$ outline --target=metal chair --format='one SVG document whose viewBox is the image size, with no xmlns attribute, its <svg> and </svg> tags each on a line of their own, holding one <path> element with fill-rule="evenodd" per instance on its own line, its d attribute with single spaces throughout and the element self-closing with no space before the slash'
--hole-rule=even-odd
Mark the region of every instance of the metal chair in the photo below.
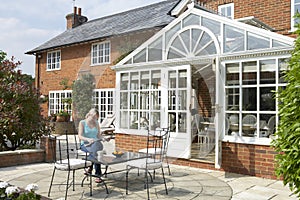
<svg viewBox="0 0 300 200">
<path fill-rule="evenodd" d="M 276 126 L 276 116 L 274 116 L 270 117 L 270 119 L 268 121 L 268 125 L 267 123 L 268 129 L 268 136 L 272 135 L 273 134 L 274 134 Z"/>
<path fill-rule="evenodd" d="M 151 180 L 153 183 L 153 180 L 150 172 L 154 170 L 161 169 L 162 171 L 162 176 L 165 188 L 166 194 L 168 194 L 168 191 L 165 178 L 164 172 L 164 168 L 163 164 L 168 144 L 167 145 L 169 138 L 169 130 L 167 129 L 161 129 L 153 131 L 148 130 L 147 141 L 147 152 L 146 150 L 147 158 L 142 159 L 134 160 L 127 162 L 126 170 L 126 194 L 128 194 L 128 178 L 129 172 L 133 169 L 144 170 L 145 172 L 145 185 L 144 185 L 147 190 L 147 195 L 148 199 L 150 199 L 149 190 L 149 175 Z"/>
<path fill-rule="evenodd" d="M 66 186 L 65 193 L 65 199 L 67 199 L 68 190 L 72 185 L 73 187 L 73 191 L 75 191 L 75 171 L 78 170 L 84 169 L 92 165 L 92 162 L 88 161 L 85 159 L 79 159 L 77 154 L 76 147 L 72 148 L 69 146 L 71 146 L 69 142 L 68 135 L 67 131 L 65 131 L 65 134 L 58 138 L 59 137 L 54 136 L 56 140 L 56 146 L 52 147 L 54 159 L 54 167 L 48 193 L 48 197 L 50 197 L 51 190 L 53 185 L 64 185 Z M 65 183 L 53 183 L 55 175 L 56 170 L 62 171 L 66 171 L 67 173 L 67 179 Z M 71 172 L 73 173 L 72 180 L 70 183 L 70 176 Z M 90 181 L 89 186 L 91 187 L 92 183 L 91 178 Z M 80 185 L 82 186 L 81 182 Z"/>
</svg>

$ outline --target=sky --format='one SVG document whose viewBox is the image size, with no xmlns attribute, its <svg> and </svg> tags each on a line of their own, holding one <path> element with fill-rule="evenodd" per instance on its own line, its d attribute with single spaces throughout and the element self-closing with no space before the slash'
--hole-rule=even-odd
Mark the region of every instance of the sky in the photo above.
<svg viewBox="0 0 300 200">
<path fill-rule="evenodd" d="M 10 0 L 0 0 L 0 50 L 1 50 L 7 53 L 7 58 L 15 57 L 15 61 L 21 61 L 22 63 L 19 68 L 24 74 L 28 74 L 34 76 L 35 62 L 34 55 L 28 55 L 24 53 L 29 51 L 40 45 L 66 30 L 66 21 L 65 16 L 73 12 L 74 5 L 82 9 L 82 15 L 86 16 L 90 20 L 143 6 L 162 1 L 163 0 L 74 0 Z"/>
</svg>

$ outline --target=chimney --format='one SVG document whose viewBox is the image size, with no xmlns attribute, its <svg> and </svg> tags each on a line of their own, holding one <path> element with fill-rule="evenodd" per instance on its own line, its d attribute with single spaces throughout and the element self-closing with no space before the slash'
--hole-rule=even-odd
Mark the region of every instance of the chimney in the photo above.
<svg viewBox="0 0 300 200">
<path fill-rule="evenodd" d="M 88 21 L 88 18 L 84 16 L 81 15 L 81 8 L 78 8 L 78 14 L 77 11 L 77 7 L 74 7 L 74 9 L 73 13 L 67 15 L 66 17 L 67 25 L 67 29 L 71 29 L 80 25 Z"/>
</svg>

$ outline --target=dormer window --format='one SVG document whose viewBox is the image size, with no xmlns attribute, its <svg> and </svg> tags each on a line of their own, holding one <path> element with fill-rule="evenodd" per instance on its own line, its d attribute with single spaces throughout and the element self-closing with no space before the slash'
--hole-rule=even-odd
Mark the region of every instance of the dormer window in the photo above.
<svg viewBox="0 0 300 200">
<path fill-rule="evenodd" d="M 91 61 L 92 65 L 103 64 L 109 64 L 110 62 L 110 42 L 104 42 L 100 43 L 94 44 L 92 46 L 92 56 Z"/>
<path fill-rule="evenodd" d="M 230 19 L 234 19 L 234 3 L 228 3 L 230 4 L 219 5 L 218 8 L 218 13 L 221 15 L 226 17 Z"/>
<path fill-rule="evenodd" d="M 59 70 L 61 67 L 61 63 L 60 65 L 61 59 L 61 51 L 51 51 L 53 52 L 48 52 L 47 55 L 47 71 L 55 70 Z"/>
<path fill-rule="evenodd" d="M 300 12 L 300 1 L 298 0 L 291 0 L 291 30 L 294 31 L 296 29 L 295 26 L 298 22 L 299 24 L 299 19 L 294 18 L 297 12 Z"/>
</svg>

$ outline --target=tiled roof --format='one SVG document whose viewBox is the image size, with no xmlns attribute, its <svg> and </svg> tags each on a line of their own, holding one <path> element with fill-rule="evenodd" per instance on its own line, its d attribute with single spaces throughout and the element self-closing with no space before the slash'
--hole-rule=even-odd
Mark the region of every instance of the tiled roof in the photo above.
<svg viewBox="0 0 300 200">
<path fill-rule="evenodd" d="M 113 36 L 132 32 L 140 30 L 150 29 L 150 28 L 166 26 L 168 24 L 175 18 L 169 15 L 169 13 L 172 9 L 180 0 L 164 0 L 164 1 L 143 7 L 100 18 L 93 20 L 87 22 L 81 25 L 71 29 L 69 29 L 55 37 L 46 42 L 38 47 L 30 51 L 26 52 L 26 54 L 32 54 L 41 51 L 55 48 L 94 40 Z"/>
</svg>

